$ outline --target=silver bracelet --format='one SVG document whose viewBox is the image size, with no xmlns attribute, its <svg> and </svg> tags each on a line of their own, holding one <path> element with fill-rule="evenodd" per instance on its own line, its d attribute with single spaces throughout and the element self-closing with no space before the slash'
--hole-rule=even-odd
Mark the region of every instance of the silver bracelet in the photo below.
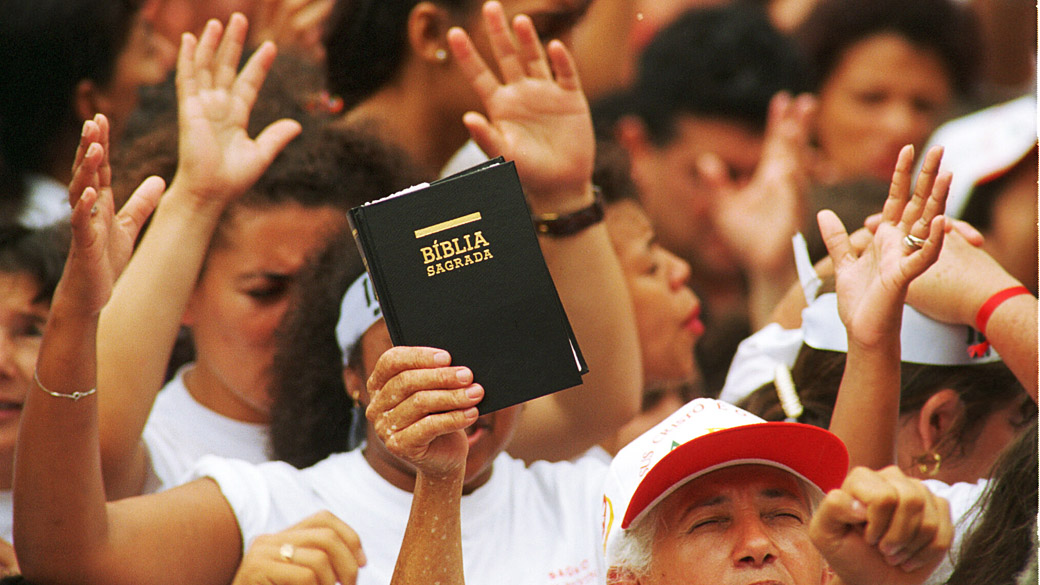
<svg viewBox="0 0 1040 585">
<path fill-rule="evenodd" d="M 34 381 L 39 388 L 48 394 L 55 397 L 70 399 L 74 401 L 77 401 L 82 398 L 94 394 L 96 391 L 96 387 L 84 392 L 74 392 L 70 394 L 55 392 L 45 387 L 40 380 L 38 374 L 38 370 L 34 370 Z"/>
</svg>

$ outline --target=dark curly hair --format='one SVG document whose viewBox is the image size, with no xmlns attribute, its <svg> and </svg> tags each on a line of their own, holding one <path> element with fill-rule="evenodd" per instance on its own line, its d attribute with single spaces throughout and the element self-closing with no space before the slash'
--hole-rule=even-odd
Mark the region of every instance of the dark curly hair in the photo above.
<svg viewBox="0 0 1040 585">
<path fill-rule="evenodd" d="M 934 51 L 945 67 L 953 87 L 963 95 L 970 95 L 975 83 L 978 70 L 981 41 L 977 23 L 969 11 L 952 0 L 821 0 L 794 34 L 809 62 L 815 86 L 819 88 L 830 76 L 850 47 L 868 37 L 883 33 L 895 33 L 916 46 Z"/>
<path fill-rule="evenodd" d="M 298 277 L 292 301 L 276 334 L 277 348 L 271 371 L 269 393 L 273 400 L 269 439 L 269 453 L 272 459 L 282 460 L 301 468 L 311 465 L 334 453 L 344 451 L 351 447 L 350 430 L 354 420 L 353 405 L 346 392 L 343 379 L 343 358 L 335 333 L 343 297 L 348 287 L 364 270 L 350 232 L 344 230 L 331 237 L 324 248 L 307 264 Z M 340 167 L 337 178 L 351 189 L 353 206 L 384 196 L 421 181 L 420 176 L 400 152 L 363 133 L 336 131 L 332 135 L 337 142 L 327 150 L 336 152 Z"/>
</svg>

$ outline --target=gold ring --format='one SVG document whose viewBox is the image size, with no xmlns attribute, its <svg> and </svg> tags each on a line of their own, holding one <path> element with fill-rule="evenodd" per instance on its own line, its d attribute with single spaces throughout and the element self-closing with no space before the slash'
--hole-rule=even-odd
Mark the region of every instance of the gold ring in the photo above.
<svg viewBox="0 0 1040 585">
<path fill-rule="evenodd" d="M 283 560 L 289 563 L 292 563 L 295 552 L 295 547 L 290 543 L 285 543 L 280 546 L 279 553 Z"/>
</svg>

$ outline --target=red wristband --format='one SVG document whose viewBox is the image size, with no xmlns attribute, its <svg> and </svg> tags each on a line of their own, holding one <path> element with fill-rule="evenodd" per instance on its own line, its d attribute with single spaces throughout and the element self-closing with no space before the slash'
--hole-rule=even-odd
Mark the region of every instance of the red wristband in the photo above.
<svg viewBox="0 0 1040 585">
<path fill-rule="evenodd" d="M 1025 286 L 1016 286 L 999 291 L 990 297 L 981 307 L 978 311 L 976 317 L 976 330 L 984 335 L 988 321 L 995 310 L 1005 301 L 1013 297 L 1024 294 L 1032 294 Z"/>
</svg>

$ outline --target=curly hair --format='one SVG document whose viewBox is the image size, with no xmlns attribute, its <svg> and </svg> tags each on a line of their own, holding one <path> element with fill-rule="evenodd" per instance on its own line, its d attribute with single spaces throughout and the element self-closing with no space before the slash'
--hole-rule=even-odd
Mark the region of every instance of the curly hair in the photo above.
<svg viewBox="0 0 1040 585">
<path fill-rule="evenodd" d="M 977 23 L 967 9 L 950 0 L 822 0 L 807 17 L 794 35 L 809 61 L 816 87 L 822 86 L 841 61 L 846 50 L 865 38 L 888 32 L 897 34 L 916 46 L 934 51 L 945 67 L 953 86 L 964 95 L 969 94 L 975 83 L 978 70 L 981 41 Z"/>
<path fill-rule="evenodd" d="M 352 446 L 350 430 L 355 421 L 352 402 L 347 395 L 343 379 L 343 357 L 335 333 L 343 297 L 348 287 L 364 269 L 349 231 L 343 230 L 334 235 L 301 272 L 294 288 L 294 297 L 276 333 L 276 354 L 272 366 L 269 393 L 273 401 L 269 440 L 269 453 L 271 457 L 302 468 L 313 464 L 334 453 L 344 451 Z M 339 162 L 338 179 L 352 191 L 352 206 L 384 196 L 420 181 L 418 173 L 399 152 L 367 135 L 354 132 L 338 131 L 330 133 L 336 144 L 327 150 L 334 152 Z"/>
</svg>

